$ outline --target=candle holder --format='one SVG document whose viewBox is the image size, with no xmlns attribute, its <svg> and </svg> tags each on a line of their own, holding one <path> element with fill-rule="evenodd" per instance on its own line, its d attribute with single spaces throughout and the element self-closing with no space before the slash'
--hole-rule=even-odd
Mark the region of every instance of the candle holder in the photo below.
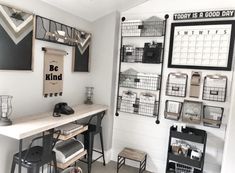
<svg viewBox="0 0 235 173">
<path fill-rule="evenodd" d="M 5 126 L 12 125 L 12 121 L 8 118 L 11 114 L 12 112 L 12 106 L 11 101 L 13 97 L 8 95 L 0 95 L 0 126 Z"/>
<path fill-rule="evenodd" d="M 93 93 L 94 87 L 86 87 L 86 101 L 83 103 L 88 104 L 93 104 L 92 97 L 93 99 Z"/>
</svg>

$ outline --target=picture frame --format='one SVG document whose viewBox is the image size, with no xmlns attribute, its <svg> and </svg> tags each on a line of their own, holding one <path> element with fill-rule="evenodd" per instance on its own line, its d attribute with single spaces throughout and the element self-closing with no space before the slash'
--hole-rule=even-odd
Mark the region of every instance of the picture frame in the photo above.
<svg viewBox="0 0 235 173">
<path fill-rule="evenodd" d="M 168 62 L 168 68 L 180 68 L 195 69 L 216 70 L 220 70 L 231 71 L 232 61 L 233 56 L 234 44 L 235 22 L 231 20 L 225 21 L 211 21 L 195 22 L 191 22 L 171 23 L 171 32 L 169 53 Z"/>
<path fill-rule="evenodd" d="M 182 121 L 184 122 L 196 124 L 200 124 L 202 115 L 203 113 L 202 108 L 203 110 L 203 103 L 201 102 L 189 100 L 184 100 L 183 104 L 182 113 Z"/>
</svg>

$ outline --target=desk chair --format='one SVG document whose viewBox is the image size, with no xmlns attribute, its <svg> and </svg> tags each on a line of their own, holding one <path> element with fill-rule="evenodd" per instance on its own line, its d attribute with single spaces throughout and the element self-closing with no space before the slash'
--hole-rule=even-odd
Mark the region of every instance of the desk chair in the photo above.
<svg viewBox="0 0 235 173">
<path fill-rule="evenodd" d="M 93 115 L 89 120 L 87 126 L 88 124 L 88 130 L 81 134 L 85 135 L 84 136 L 84 145 L 88 152 L 88 156 L 86 161 L 82 160 L 81 161 L 88 164 L 88 173 L 91 173 L 91 167 L 92 163 L 96 161 L 102 157 L 103 159 L 103 165 L 105 166 L 104 148 L 103 143 L 102 127 L 101 124 L 103 118 L 105 114 L 105 112 L 101 112 L 101 113 Z M 100 136 L 101 150 L 102 150 L 101 152 L 93 149 L 94 142 L 94 138 L 98 133 Z M 92 161 L 93 151 L 97 152 L 101 154 L 99 157 Z M 96 119 L 95 124 L 92 124 L 92 119 L 93 121 L 95 117 Z"/>
<path fill-rule="evenodd" d="M 49 134 L 44 135 L 39 137 L 34 138 L 27 149 L 23 151 L 22 152 L 22 167 L 24 167 L 27 169 L 27 173 L 38 173 L 40 172 L 40 168 L 44 166 L 46 164 L 53 162 L 55 170 L 55 173 L 57 173 L 57 169 L 56 156 L 54 151 L 53 150 L 55 144 L 58 139 L 60 132 L 59 131 L 58 135 L 56 139 L 53 138 L 54 130 L 50 130 Z M 19 153 L 16 153 L 13 157 L 12 165 L 11 169 L 11 173 L 14 173 L 16 165 L 17 164 L 19 163 Z M 32 147 L 32 144 L 39 139 L 42 139 L 42 146 L 36 146 Z"/>
</svg>

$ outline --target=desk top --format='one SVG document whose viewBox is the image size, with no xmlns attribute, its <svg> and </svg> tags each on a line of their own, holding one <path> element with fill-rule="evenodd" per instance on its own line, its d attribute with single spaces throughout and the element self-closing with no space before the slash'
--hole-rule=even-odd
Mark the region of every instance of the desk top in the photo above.
<svg viewBox="0 0 235 173">
<path fill-rule="evenodd" d="M 68 115 L 63 115 L 60 117 L 54 117 L 52 116 L 53 112 L 48 112 L 43 114 L 27 116 L 18 118 L 11 120 L 13 121 L 13 125 L 9 126 L 1 126 L 0 129 L 0 134 L 6 136 L 16 139 L 21 139 L 29 137 L 47 130 L 66 124 L 74 121 L 77 120 L 85 118 L 97 113 L 104 111 L 108 109 L 108 107 L 103 105 L 98 105 L 92 104 L 94 105 L 79 105 L 73 108 L 75 112 L 74 114 Z"/>
</svg>

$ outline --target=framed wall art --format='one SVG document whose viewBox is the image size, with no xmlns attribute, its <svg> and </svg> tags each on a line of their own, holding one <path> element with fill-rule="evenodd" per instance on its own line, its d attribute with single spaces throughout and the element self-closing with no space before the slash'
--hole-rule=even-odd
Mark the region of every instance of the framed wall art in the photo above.
<svg viewBox="0 0 235 173">
<path fill-rule="evenodd" d="M 220 70 L 231 70 L 232 60 L 233 56 L 234 42 L 234 33 L 235 29 L 234 27 L 235 21 L 212 21 L 198 22 L 176 23 L 172 23 L 171 28 L 170 49 L 169 54 L 168 67 L 173 68 L 184 68 L 197 69 Z"/>
<path fill-rule="evenodd" d="M 47 18 L 42 17 L 37 15 L 36 18 L 36 24 L 35 37 L 36 39 L 51 42 L 58 44 L 68 45 L 73 47 L 73 52 L 72 54 L 73 58 L 72 71 L 75 72 L 89 72 L 89 62 L 90 50 L 91 38 L 91 34 L 87 32 L 79 30 L 75 28 L 61 23 Z"/>
<path fill-rule="evenodd" d="M 0 4 L 0 53 L 1 51 L 0 58 L 0 70 L 32 70 L 32 44 L 34 20 L 34 15 L 21 10 L 6 6 Z"/>
<path fill-rule="evenodd" d="M 79 31 L 81 30 L 74 29 L 73 34 L 75 35 L 73 36 L 76 40 L 80 40 L 79 41 L 73 48 L 73 67 L 72 67 L 74 72 L 89 72 L 89 62 L 90 50 L 91 38 L 91 34 L 84 31 Z"/>
</svg>

